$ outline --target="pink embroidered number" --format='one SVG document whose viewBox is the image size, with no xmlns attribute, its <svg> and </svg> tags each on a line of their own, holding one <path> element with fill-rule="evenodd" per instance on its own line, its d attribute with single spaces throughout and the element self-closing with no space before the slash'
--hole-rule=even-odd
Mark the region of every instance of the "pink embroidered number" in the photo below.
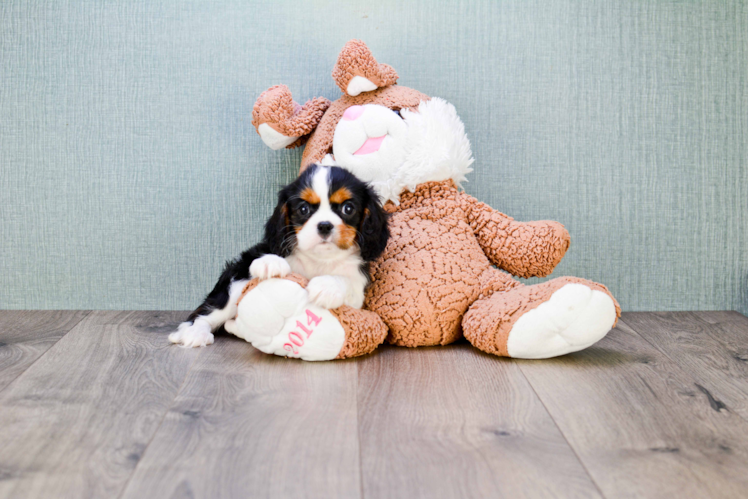
<svg viewBox="0 0 748 500">
<path fill-rule="evenodd" d="M 288 336 L 291 341 L 291 343 L 295 345 L 300 347 L 304 345 L 304 340 L 302 336 L 293 330 L 292 332 L 290 332 Z"/>
<path fill-rule="evenodd" d="M 319 324 L 322 320 L 323 319 L 317 316 L 308 309 L 304 312 L 306 312 L 308 324 L 314 323 L 314 326 L 318 326 Z"/>
<path fill-rule="evenodd" d="M 294 330 L 288 333 L 288 342 L 283 345 L 283 349 L 296 355 L 300 354 L 297 348 L 303 346 L 305 342 L 312 334 L 315 327 L 319 326 L 322 319 L 314 314 L 313 312 L 306 308 L 307 325 L 303 325 L 301 322 L 297 320 L 296 325 L 306 336 L 306 337 Z"/>
<path fill-rule="evenodd" d="M 301 322 L 297 320 L 296 322 L 296 326 L 302 330 L 303 332 L 307 334 L 307 338 L 311 335 L 312 331 L 306 328 Z M 291 332 L 294 333 L 296 332 Z"/>
</svg>

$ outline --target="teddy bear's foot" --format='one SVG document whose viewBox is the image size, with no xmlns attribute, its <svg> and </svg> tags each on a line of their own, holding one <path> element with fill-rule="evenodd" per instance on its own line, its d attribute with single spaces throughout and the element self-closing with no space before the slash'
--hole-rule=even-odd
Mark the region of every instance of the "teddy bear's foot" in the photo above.
<svg viewBox="0 0 748 500">
<path fill-rule="evenodd" d="M 323 309 L 311 303 L 306 288 L 307 280 L 291 273 L 286 279 L 250 280 L 238 305 L 237 317 L 225 324 L 226 331 L 244 339 L 263 352 L 281 356 L 298 358 L 309 361 L 318 361 L 355 356 L 369 352 L 381 344 L 386 336 L 386 328 L 377 315 L 367 311 L 363 311 L 345 306 L 332 310 Z"/>
<path fill-rule="evenodd" d="M 345 333 L 340 323 L 328 310 L 317 307 L 310 303 L 306 289 L 295 281 L 284 279 L 268 279 L 258 283 L 239 301 L 237 317 L 225 326 L 226 330 L 249 342 L 256 348 L 265 353 L 298 358 L 310 361 L 329 360 L 337 357 L 345 341 Z"/>
<path fill-rule="evenodd" d="M 526 287 L 519 287 L 478 301 L 472 305 L 463 320 L 464 335 L 474 345 L 484 351 L 504 356 L 529 359 L 540 359 L 558 356 L 585 349 L 603 338 L 615 325 L 621 310 L 616 301 L 604 286 L 587 280 L 565 277 Z"/>
</svg>

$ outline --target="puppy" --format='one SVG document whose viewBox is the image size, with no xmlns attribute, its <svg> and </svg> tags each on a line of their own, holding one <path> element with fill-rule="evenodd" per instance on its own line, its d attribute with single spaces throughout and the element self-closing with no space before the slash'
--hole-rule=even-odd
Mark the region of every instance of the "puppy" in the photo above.
<svg viewBox="0 0 748 500">
<path fill-rule="evenodd" d="M 249 279 L 283 278 L 292 271 L 310 279 L 307 289 L 310 300 L 320 307 L 332 309 L 345 304 L 358 309 L 363 305 L 365 288 L 369 281 L 369 264 L 384 251 L 389 235 L 387 216 L 380 203 L 379 198 L 370 186 L 342 168 L 316 165 L 311 165 L 294 181 L 279 192 L 277 205 L 273 214 L 265 226 L 265 234 L 262 242 L 242 253 L 237 259 L 228 262 L 216 285 L 203 302 L 169 337 L 169 341 L 189 347 L 204 346 L 213 343 L 213 333 L 236 315 L 238 298 Z"/>
</svg>

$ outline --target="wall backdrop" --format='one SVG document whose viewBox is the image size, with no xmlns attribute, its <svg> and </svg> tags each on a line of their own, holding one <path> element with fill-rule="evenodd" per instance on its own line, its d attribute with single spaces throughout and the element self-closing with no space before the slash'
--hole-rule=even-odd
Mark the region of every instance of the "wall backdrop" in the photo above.
<svg viewBox="0 0 748 500">
<path fill-rule="evenodd" d="M 48 2 L 8 0 L 0 2 L 0 308 L 190 309 L 210 289 L 224 262 L 257 240 L 279 187 L 296 176 L 301 150 L 272 152 L 262 144 L 250 122 L 253 100 L 270 85 L 287 83 L 299 103 L 318 94 L 335 100 L 341 93 L 329 76 L 339 51 L 351 37 L 365 40 L 377 58 L 399 70 L 400 83 L 449 100 L 458 108 L 472 142 L 476 163 L 465 190 L 518 220 L 555 219 L 567 225 L 573 244 L 554 276 L 570 274 L 606 283 L 626 310 L 734 309 L 748 314 L 748 7 L 742 1 L 447 1 L 186 2 L 145 0 Z"/>
</svg>

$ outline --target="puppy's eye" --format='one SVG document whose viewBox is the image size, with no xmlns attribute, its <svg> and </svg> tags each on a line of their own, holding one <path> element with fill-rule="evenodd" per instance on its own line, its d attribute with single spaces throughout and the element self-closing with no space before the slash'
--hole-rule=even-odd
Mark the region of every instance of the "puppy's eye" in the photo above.
<svg viewBox="0 0 748 500">
<path fill-rule="evenodd" d="M 355 213 L 355 207 L 352 202 L 347 202 L 343 204 L 342 209 L 342 213 L 345 215 L 351 215 Z"/>
<path fill-rule="evenodd" d="M 307 204 L 303 204 L 298 208 L 300 215 L 304 216 L 308 215 L 310 210 L 308 205 Z"/>
</svg>

